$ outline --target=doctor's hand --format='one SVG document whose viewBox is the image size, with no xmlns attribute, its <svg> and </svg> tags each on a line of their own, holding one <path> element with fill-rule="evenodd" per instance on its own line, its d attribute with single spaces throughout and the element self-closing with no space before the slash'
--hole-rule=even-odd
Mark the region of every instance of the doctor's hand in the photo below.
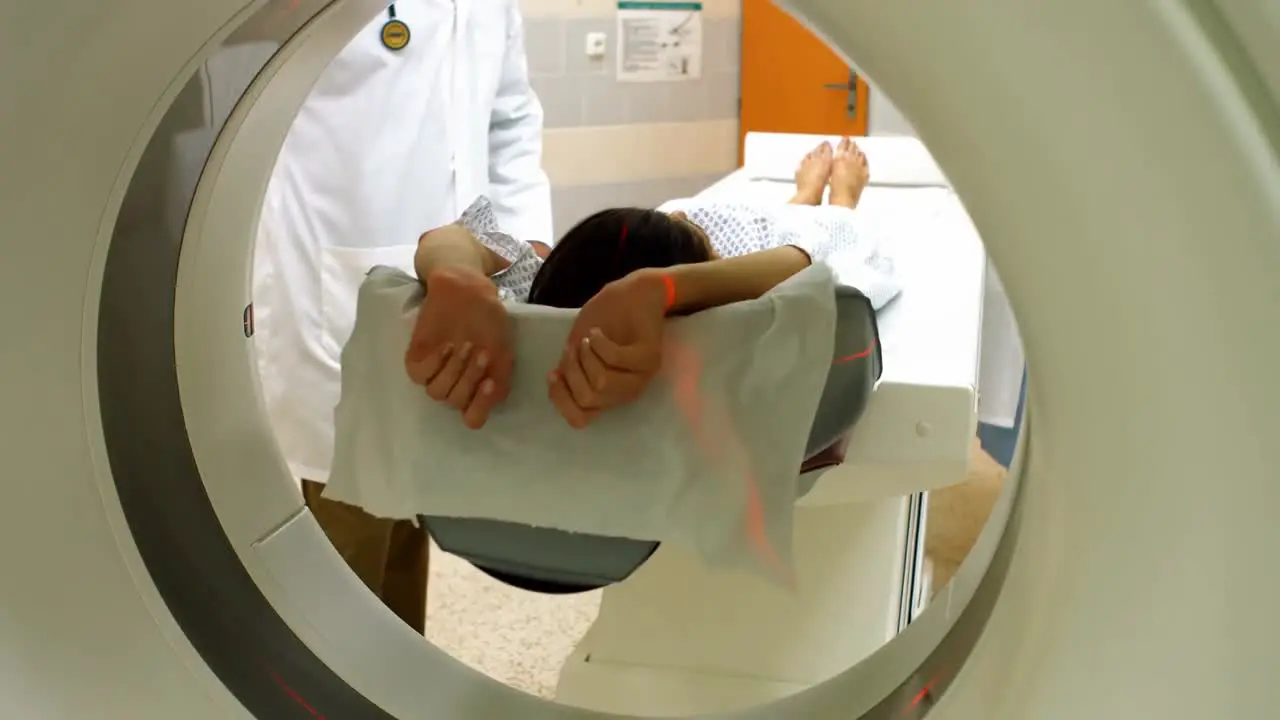
<svg viewBox="0 0 1280 720">
<path fill-rule="evenodd" d="M 575 429 L 584 428 L 602 411 L 617 407 L 637 399 L 661 368 L 663 332 L 667 307 L 667 289 L 661 273 L 640 271 L 607 285 L 580 309 L 559 365 L 548 377 L 550 398 L 563 418 Z"/>
<path fill-rule="evenodd" d="M 421 306 L 405 358 L 406 371 L 413 382 L 424 387 L 429 396 L 460 411 L 466 426 L 475 430 L 483 426 L 493 408 L 506 398 L 510 387 L 513 359 L 509 341 L 508 315 L 492 282 L 480 272 L 460 268 L 448 268 L 432 272 L 426 279 L 427 294 Z"/>
</svg>

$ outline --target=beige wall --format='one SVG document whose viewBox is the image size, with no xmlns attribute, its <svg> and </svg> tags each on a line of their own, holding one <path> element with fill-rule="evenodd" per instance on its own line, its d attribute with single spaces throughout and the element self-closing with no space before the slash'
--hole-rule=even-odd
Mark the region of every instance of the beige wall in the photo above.
<svg viewBox="0 0 1280 720">
<path fill-rule="evenodd" d="M 531 80 L 544 106 L 547 127 L 544 137 L 544 164 L 552 183 L 557 236 L 587 214 L 610 205 L 651 206 L 670 198 L 694 193 L 737 167 L 738 27 L 741 0 L 703 0 L 704 42 L 704 78 L 695 82 L 628 84 L 615 81 L 613 46 L 604 60 L 588 60 L 585 55 L 585 33 L 595 31 L 608 33 L 610 46 L 615 42 L 616 0 L 521 0 Z"/>
<path fill-rule="evenodd" d="M 612 17 L 616 9 L 616 0 L 520 0 L 520 6 L 525 18 L 553 16 L 560 17 Z M 703 0 L 704 18 L 740 17 L 740 0 Z"/>
<path fill-rule="evenodd" d="M 629 84 L 615 81 L 612 46 L 604 61 L 585 58 L 585 33 L 607 32 L 610 44 L 615 43 L 616 0 L 520 0 L 525 21 L 531 80 L 545 108 L 544 165 L 552 182 L 557 237 L 583 216 L 609 205 L 652 205 L 677 196 L 694 193 L 737 167 L 739 71 L 741 0 L 703 0 L 704 42 L 704 78 L 693 82 Z M 910 127 L 878 88 L 872 88 L 869 123 L 871 135 L 912 133 Z"/>
<path fill-rule="evenodd" d="M 698 122 L 625 125 L 548 129 L 544 137 L 544 166 L 554 187 L 572 187 L 586 185 L 653 180 L 730 172 L 737 167 L 738 141 L 738 123 L 734 120 L 715 120 Z"/>
</svg>

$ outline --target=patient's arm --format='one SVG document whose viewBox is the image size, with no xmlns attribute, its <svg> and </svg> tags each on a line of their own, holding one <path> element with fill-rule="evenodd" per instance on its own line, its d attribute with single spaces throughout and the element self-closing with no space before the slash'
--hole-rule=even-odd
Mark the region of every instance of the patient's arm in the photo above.
<svg viewBox="0 0 1280 720">
<path fill-rule="evenodd" d="M 779 284 L 809 266 L 812 262 L 805 252 L 793 246 L 784 246 L 749 254 L 657 270 L 646 269 L 637 272 L 650 274 L 659 279 L 664 272 L 673 280 L 675 291 L 674 301 L 669 309 L 670 314 L 688 314 L 706 309 L 760 297 Z"/>
<path fill-rule="evenodd" d="M 458 224 L 451 224 L 425 233 L 420 237 L 414 259 L 415 272 L 424 286 L 432 276 L 443 271 L 467 271 L 481 274 L 486 278 L 496 275 L 506 269 L 510 264 L 507 260 L 479 241 L 470 231 Z"/>
<path fill-rule="evenodd" d="M 666 268 L 645 268 L 607 285 L 580 310 L 558 369 L 550 377 L 550 398 L 571 427 L 584 428 L 598 412 L 622 405 L 637 398 L 661 367 L 664 315 L 684 314 L 758 297 L 811 264 L 809 256 L 797 247 L 785 246 L 734 257 Z"/>
</svg>

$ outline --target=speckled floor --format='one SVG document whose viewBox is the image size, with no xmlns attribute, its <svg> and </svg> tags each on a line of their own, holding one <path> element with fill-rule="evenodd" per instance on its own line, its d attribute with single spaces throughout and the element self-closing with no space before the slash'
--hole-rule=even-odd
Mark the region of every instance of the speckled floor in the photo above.
<svg viewBox="0 0 1280 720">
<path fill-rule="evenodd" d="M 599 591 L 575 596 L 554 596 L 525 592 L 502 584 L 477 571 L 464 561 L 432 548 L 426 637 L 459 660 L 509 685 L 536 695 L 552 698 L 560 668 L 595 618 L 599 604 Z"/>
<path fill-rule="evenodd" d="M 576 596 L 546 596 L 513 589 L 485 576 L 457 558 L 434 549 L 429 593 L 427 637 L 459 660 L 513 687 L 544 697 L 553 696 L 559 669 L 598 613 L 599 593 Z M 979 535 L 1004 480 L 1004 470 L 976 446 L 969 475 L 963 483 L 931 494 L 926 553 L 933 570 L 935 591 L 950 579 Z"/>
</svg>

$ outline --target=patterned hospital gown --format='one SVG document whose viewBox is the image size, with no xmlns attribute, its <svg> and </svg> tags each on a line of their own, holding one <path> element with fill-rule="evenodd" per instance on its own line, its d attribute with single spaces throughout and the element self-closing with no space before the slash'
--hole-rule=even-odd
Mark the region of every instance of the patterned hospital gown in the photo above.
<svg viewBox="0 0 1280 720">
<path fill-rule="evenodd" d="M 855 212 L 843 207 L 794 205 L 768 206 L 693 198 L 671 201 L 658 209 L 665 212 L 682 211 L 705 232 L 719 257 L 734 257 L 788 245 L 805 251 L 814 263 L 840 260 L 835 270 L 841 283 L 854 286 L 867 295 L 877 310 L 896 296 L 900 289 L 892 260 L 860 229 Z M 534 278 L 542 262 L 531 246 L 501 231 L 489 201 L 481 196 L 466 211 L 458 222 L 489 248 L 510 263 L 509 268 L 492 277 L 503 300 L 526 302 Z"/>
</svg>

